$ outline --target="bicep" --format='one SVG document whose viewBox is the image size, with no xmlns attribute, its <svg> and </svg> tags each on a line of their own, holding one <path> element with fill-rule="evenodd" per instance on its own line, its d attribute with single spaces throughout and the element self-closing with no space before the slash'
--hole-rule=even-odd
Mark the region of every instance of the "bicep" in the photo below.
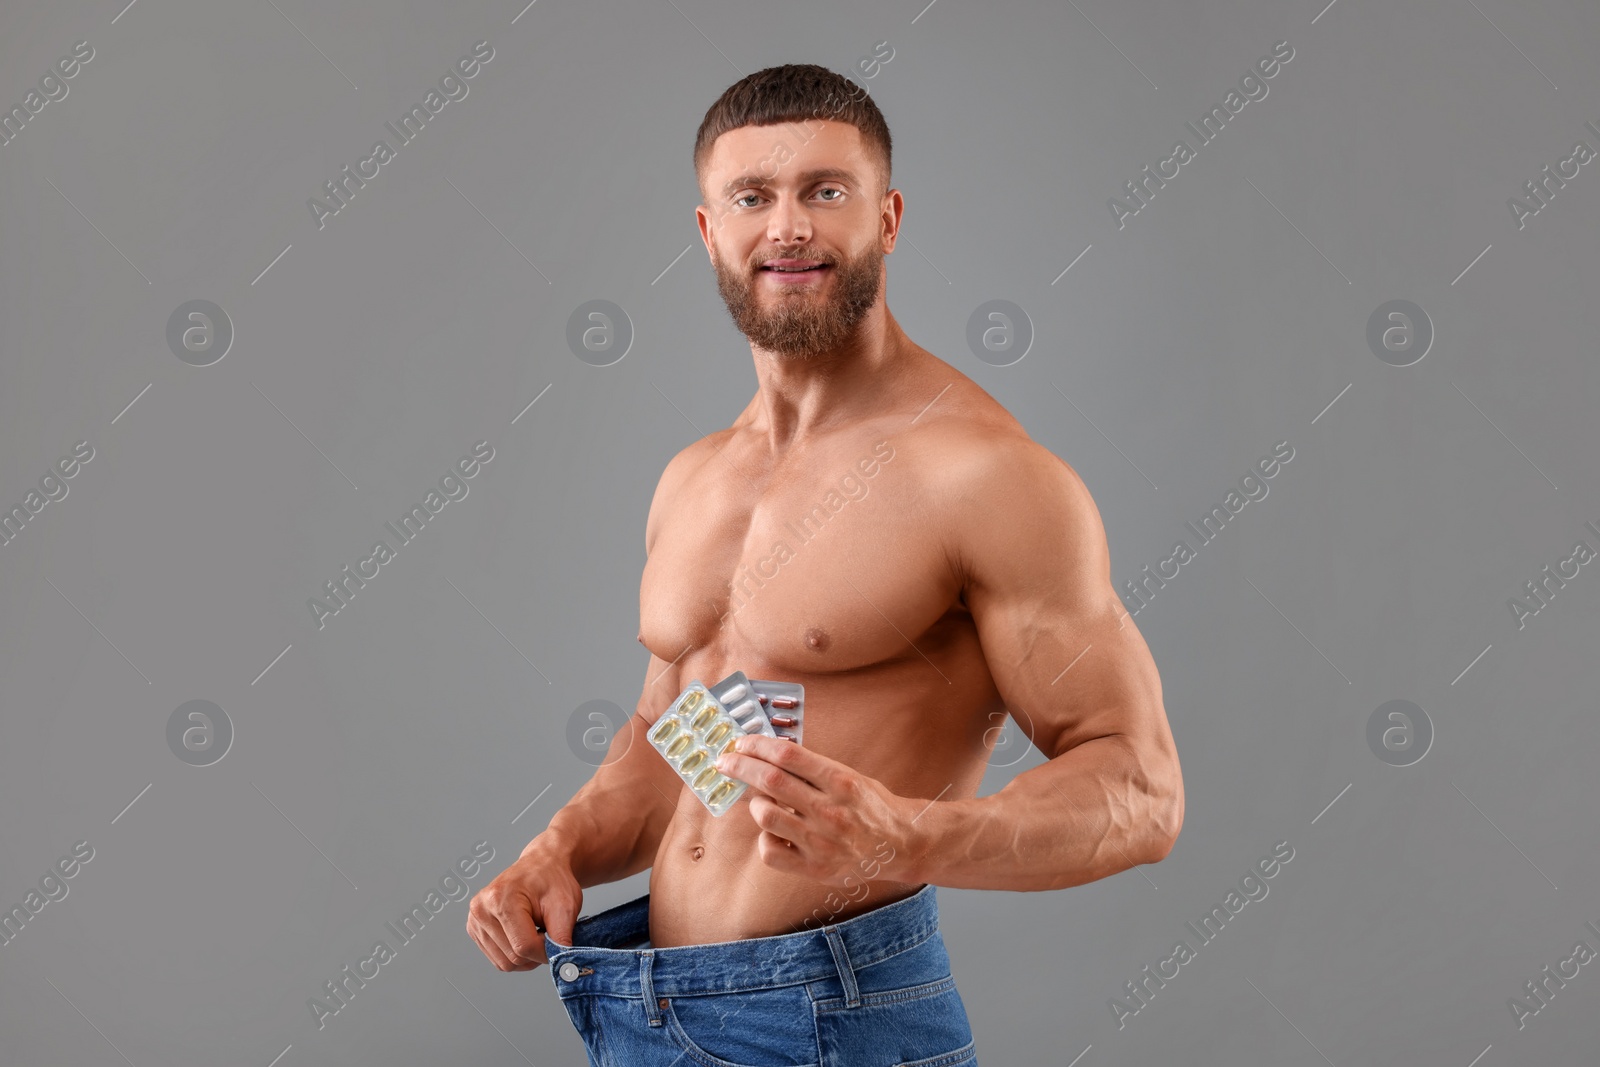
<svg viewBox="0 0 1600 1067">
<path fill-rule="evenodd" d="M 653 725 L 683 688 L 678 681 L 681 670 L 675 663 L 669 663 L 650 653 L 641 693 L 636 709 L 637 714 L 649 724 Z"/>
<path fill-rule="evenodd" d="M 641 695 L 635 710 L 613 737 L 596 773 L 606 775 L 605 782 L 615 781 L 612 775 L 619 773 L 627 780 L 650 780 L 669 803 L 676 797 L 678 781 L 675 771 L 650 744 L 647 735 L 680 691 L 677 681 L 679 668 L 650 654 Z"/>
<path fill-rule="evenodd" d="M 1136 746 L 1170 747 L 1158 673 L 1149 649 L 1113 589 L 1104 524 L 1086 486 L 1070 467 L 1031 441 L 1029 446 L 991 471 L 977 509 L 958 528 L 967 599 L 992 676 L 1013 718 L 1048 758 L 1095 738 L 1117 735 Z"/>
</svg>

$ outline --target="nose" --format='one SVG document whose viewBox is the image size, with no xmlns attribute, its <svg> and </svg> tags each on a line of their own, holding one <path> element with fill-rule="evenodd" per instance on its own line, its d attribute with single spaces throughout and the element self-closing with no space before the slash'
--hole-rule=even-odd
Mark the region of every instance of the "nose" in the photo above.
<svg viewBox="0 0 1600 1067">
<path fill-rule="evenodd" d="M 779 194 L 777 201 L 769 214 L 768 239 L 776 244 L 791 245 L 809 240 L 812 231 L 809 218 L 804 208 L 794 197 L 787 194 Z"/>
</svg>

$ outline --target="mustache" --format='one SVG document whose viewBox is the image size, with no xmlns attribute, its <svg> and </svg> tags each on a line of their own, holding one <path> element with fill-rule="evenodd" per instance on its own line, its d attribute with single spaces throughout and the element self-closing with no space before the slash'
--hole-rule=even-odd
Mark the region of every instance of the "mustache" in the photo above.
<svg viewBox="0 0 1600 1067">
<path fill-rule="evenodd" d="M 756 259 L 751 262 L 751 268 L 758 271 L 769 262 L 776 260 L 789 259 L 798 259 L 828 265 L 837 265 L 837 260 L 830 256 L 813 253 L 804 250 L 780 251 L 774 254 L 763 254 L 761 258 Z"/>
</svg>

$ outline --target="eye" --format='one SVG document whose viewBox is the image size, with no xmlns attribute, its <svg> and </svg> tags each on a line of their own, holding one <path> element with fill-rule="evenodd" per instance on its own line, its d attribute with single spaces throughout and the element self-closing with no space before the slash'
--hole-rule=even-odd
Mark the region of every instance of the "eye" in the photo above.
<svg viewBox="0 0 1600 1067">
<path fill-rule="evenodd" d="M 734 200 L 735 205 L 741 205 L 744 200 L 754 197 L 758 197 L 760 194 L 750 193 L 739 197 Z"/>
<path fill-rule="evenodd" d="M 841 198 L 844 194 L 844 190 L 833 187 L 827 187 L 819 191 L 819 195 L 822 193 L 837 193 Z M 836 202 L 837 197 L 832 200 L 829 200 L 825 202 Z"/>
</svg>

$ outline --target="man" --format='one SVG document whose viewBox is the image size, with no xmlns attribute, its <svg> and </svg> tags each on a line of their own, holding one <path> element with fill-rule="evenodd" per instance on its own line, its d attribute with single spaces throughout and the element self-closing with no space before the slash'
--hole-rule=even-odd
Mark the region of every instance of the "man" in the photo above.
<svg viewBox="0 0 1600 1067">
<path fill-rule="evenodd" d="M 890 185 L 891 140 L 879 109 L 852 82 L 816 65 L 766 68 L 731 86 L 704 116 L 693 157 L 703 201 L 695 213 L 720 291 L 753 356 L 760 388 L 730 427 L 689 445 L 665 466 L 647 518 L 639 639 L 652 653 L 637 711 L 593 776 L 511 865 L 472 899 L 467 931 L 500 970 L 529 970 L 545 962 L 595 1064 L 975 1065 L 973 1039 L 938 930 L 934 886 L 1034 892 L 1078 885 L 1166 857 L 1184 820 L 1181 774 L 1151 653 L 1112 589 L 1103 523 L 1083 482 L 974 382 L 909 339 L 884 304 L 885 255 L 894 250 L 905 201 Z M 691 679 L 712 683 L 734 671 L 806 686 L 804 744 L 747 736 L 722 766 L 751 788 L 727 814 L 714 818 L 643 736 Z M 974 795 L 1007 710 L 1047 759 L 988 797 Z M 623 878 L 652 867 L 649 894 L 596 916 L 579 918 L 583 888 Z"/>
</svg>

